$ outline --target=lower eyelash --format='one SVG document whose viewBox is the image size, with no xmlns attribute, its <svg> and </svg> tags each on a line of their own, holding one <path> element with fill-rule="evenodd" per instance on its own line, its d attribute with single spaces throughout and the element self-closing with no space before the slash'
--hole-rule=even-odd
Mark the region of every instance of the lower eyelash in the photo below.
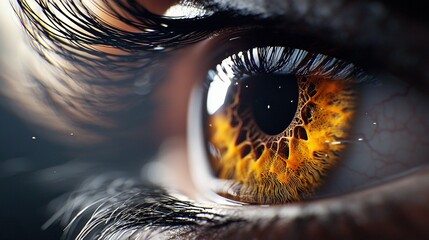
<svg viewBox="0 0 429 240">
<path fill-rule="evenodd" d="M 122 239 L 126 236 L 132 239 L 149 239 L 154 236 L 164 236 L 168 238 L 188 238 L 190 233 L 205 233 L 212 228 L 218 228 L 233 223 L 239 223 L 243 220 L 218 213 L 211 207 L 199 205 L 172 195 L 162 188 L 138 181 L 134 179 L 122 178 L 116 178 L 108 174 L 104 174 L 87 180 L 71 195 L 57 213 L 45 224 L 44 229 L 59 220 L 66 225 L 63 238 L 80 240 L 88 239 Z"/>
</svg>

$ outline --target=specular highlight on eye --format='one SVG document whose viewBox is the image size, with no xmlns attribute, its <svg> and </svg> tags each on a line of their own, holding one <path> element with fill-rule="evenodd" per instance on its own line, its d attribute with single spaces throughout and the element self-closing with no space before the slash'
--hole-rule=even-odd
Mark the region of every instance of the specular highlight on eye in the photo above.
<svg viewBox="0 0 429 240">
<path fill-rule="evenodd" d="M 237 201 L 258 204 L 278 204 L 299 201 L 308 197 L 323 184 L 324 178 L 337 163 L 346 146 L 339 143 L 349 135 L 356 107 L 356 93 L 352 86 L 356 80 L 353 76 L 354 66 L 320 54 L 313 54 L 302 50 L 279 47 L 252 48 L 235 54 L 226 59 L 209 73 L 210 85 L 207 92 L 207 113 L 205 127 L 207 142 L 207 150 L 214 177 L 220 179 L 222 185 L 216 189 L 218 194 Z"/>
</svg>

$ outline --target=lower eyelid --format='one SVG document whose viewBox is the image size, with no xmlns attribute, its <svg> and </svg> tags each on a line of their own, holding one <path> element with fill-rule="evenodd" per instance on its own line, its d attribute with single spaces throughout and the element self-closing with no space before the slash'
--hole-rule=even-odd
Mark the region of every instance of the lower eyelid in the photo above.
<svg viewBox="0 0 429 240">
<path fill-rule="evenodd" d="M 281 207 L 263 207 L 247 206 L 232 210 L 226 209 L 234 217 L 244 219 L 245 223 L 235 223 L 240 226 L 227 229 L 223 234 L 231 239 L 238 236 L 242 238 L 260 236 L 266 239 L 276 239 L 280 237 L 286 239 L 299 237 L 305 239 L 370 239 L 374 238 L 389 239 L 418 239 L 429 234 L 428 224 L 426 220 L 429 215 L 429 194 L 426 190 L 429 186 L 429 168 L 427 167 L 412 175 L 384 185 L 338 198 L 326 199 Z"/>
</svg>

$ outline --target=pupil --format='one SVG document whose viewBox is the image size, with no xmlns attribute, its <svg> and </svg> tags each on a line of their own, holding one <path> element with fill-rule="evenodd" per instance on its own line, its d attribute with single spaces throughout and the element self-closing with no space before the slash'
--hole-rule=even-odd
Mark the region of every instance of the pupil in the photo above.
<svg viewBox="0 0 429 240">
<path fill-rule="evenodd" d="M 242 96 L 246 103 L 250 105 L 254 120 L 260 129 L 267 134 L 272 135 L 276 135 L 284 131 L 289 126 L 293 119 L 297 110 L 299 94 L 298 82 L 296 76 L 292 74 L 262 74 L 250 78 L 244 81 L 242 86 L 247 84 L 247 87 L 242 87 Z"/>
</svg>

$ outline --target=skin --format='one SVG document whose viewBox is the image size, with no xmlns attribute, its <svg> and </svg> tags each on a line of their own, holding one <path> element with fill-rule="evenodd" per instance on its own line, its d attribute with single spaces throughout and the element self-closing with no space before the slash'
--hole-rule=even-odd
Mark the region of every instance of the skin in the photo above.
<svg viewBox="0 0 429 240">
<path fill-rule="evenodd" d="M 386 184 L 340 196 L 281 206 L 262 207 L 258 206 L 230 206 L 215 204 L 214 211 L 232 217 L 244 220 L 231 223 L 215 229 L 207 229 L 203 227 L 194 228 L 185 238 L 205 239 L 209 236 L 214 239 L 296 239 L 423 239 L 429 237 L 429 169 L 423 167 L 414 174 L 391 181 Z M 361 54 L 358 62 L 368 58 L 375 62 L 367 62 L 368 66 L 377 66 L 398 76 L 405 76 L 413 81 L 425 92 L 428 81 L 426 73 L 429 56 L 426 44 L 429 37 L 429 29 L 423 24 L 427 19 L 411 14 L 415 9 L 403 9 L 395 7 L 384 9 L 400 21 L 388 22 L 394 25 L 391 29 L 383 28 L 384 21 L 380 21 L 375 24 L 359 24 L 362 12 L 350 10 L 349 15 L 334 14 L 335 21 L 325 19 L 321 16 L 309 15 L 301 18 L 304 27 L 315 26 L 314 35 L 320 35 L 323 40 L 335 42 L 349 49 L 356 46 L 362 49 L 373 47 L 379 48 L 377 52 L 367 51 Z M 205 70 L 210 63 L 206 57 L 225 39 L 231 36 L 232 32 L 227 31 L 184 48 L 171 56 L 172 61 L 167 78 L 151 96 L 152 100 L 159 103 L 159 107 L 154 114 L 154 120 L 149 127 L 141 127 L 139 134 L 150 128 L 156 129 L 153 136 L 158 143 L 172 138 L 176 139 L 158 155 L 159 161 L 169 166 L 163 174 L 170 177 L 161 183 L 201 202 L 202 205 L 213 206 L 213 203 L 208 203 L 194 185 L 187 169 L 189 154 L 186 150 L 187 132 L 186 125 L 189 99 L 194 86 L 199 84 L 206 74 Z M 245 11 L 268 14 L 275 13 L 300 18 L 286 8 L 270 8 L 269 6 L 284 6 L 282 1 L 246 1 Z M 153 12 L 162 13 L 171 3 L 159 5 L 154 1 L 141 1 L 143 5 Z M 25 105 L 26 101 L 31 101 L 31 95 L 30 100 L 10 98 L 10 102 L 17 102 L 17 106 Z M 318 6 L 328 8 L 334 5 L 326 1 L 317 1 Z M 240 1 L 229 1 L 230 6 L 225 7 L 241 8 Z M 369 21 L 378 20 L 376 15 L 369 14 L 363 18 Z M 53 127 L 56 132 L 67 128 L 67 124 Z M 343 36 L 339 36 L 337 31 L 349 29 Z M 47 122 L 64 122 L 53 117 Z M 37 114 L 41 116 L 47 109 L 41 109 Z M 44 121 L 40 120 L 32 124 L 38 126 Z M 385 58 L 389 54 L 402 57 Z M 25 108 L 17 107 L 17 112 L 23 112 Z M 365 38 L 363 32 L 370 33 Z M 405 36 L 418 36 L 411 39 Z M 360 4 L 350 5 L 357 8 Z M 385 64 L 381 65 L 381 60 L 385 60 Z M 343 20 L 350 16 L 349 21 Z M 331 34 L 321 34 L 325 31 Z M 179 173 L 178 168 L 184 168 Z M 415 71 L 408 71 L 412 67 Z"/>
</svg>

